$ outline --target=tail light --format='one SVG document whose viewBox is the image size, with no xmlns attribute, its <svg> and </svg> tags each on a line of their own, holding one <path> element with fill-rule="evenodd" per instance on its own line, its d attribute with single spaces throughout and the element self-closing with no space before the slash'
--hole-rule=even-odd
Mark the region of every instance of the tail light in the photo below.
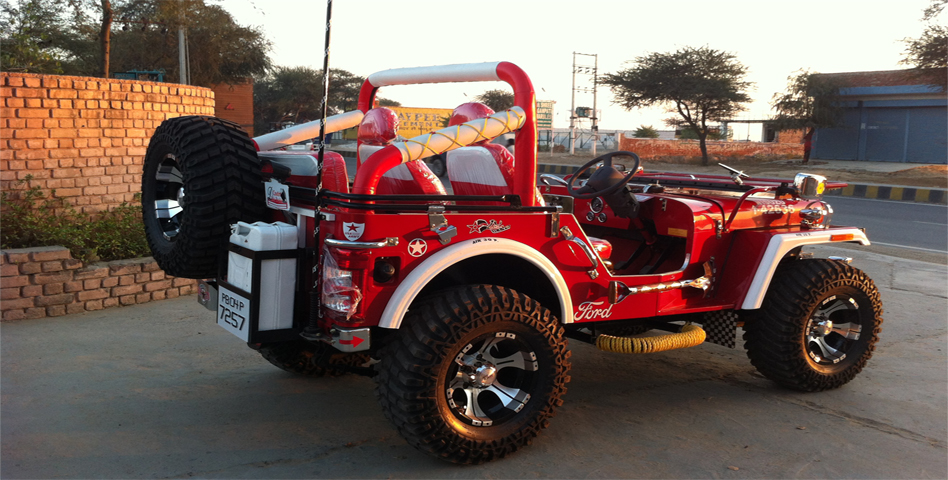
<svg viewBox="0 0 948 480">
<path fill-rule="evenodd" d="M 364 266 L 359 265 L 365 262 L 357 253 L 350 250 L 335 249 L 336 256 L 326 247 L 323 256 L 323 263 L 321 283 L 322 289 L 322 306 L 346 321 L 350 321 L 355 314 L 363 297 L 362 290 Z"/>
</svg>

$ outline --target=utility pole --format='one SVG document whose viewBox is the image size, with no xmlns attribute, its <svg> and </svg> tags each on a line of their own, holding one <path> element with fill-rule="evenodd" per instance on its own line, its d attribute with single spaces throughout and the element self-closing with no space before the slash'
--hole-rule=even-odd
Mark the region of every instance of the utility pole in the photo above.
<svg viewBox="0 0 948 480">
<path fill-rule="evenodd" d="M 184 12 L 185 4 L 183 0 L 179 2 L 179 26 L 178 31 L 179 63 L 179 84 L 187 84 L 188 74 L 187 76 L 188 64 L 186 54 L 186 45 L 184 23 Z"/>
<path fill-rule="evenodd" d="M 575 102 L 576 92 L 576 56 L 577 54 L 574 50 L 573 54 L 572 75 L 572 85 L 571 90 L 572 96 L 571 100 L 570 117 L 570 155 L 574 155 L 575 153 L 576 127 L 575 129 L 576 111 L 576 106 Z"/>
<path fill-rule="evenodd" d="M 586 54 L 573 52 L 572 85 L 572 100 L 570 114 L 570 154 L 575 155 L 576 131 L 576 119 L 580 117 L 577 113 L 576 100 L 576 92 L 587 93 L 593 93 L 593 105 L 591 114 L 592 128 L 594 135 L 594 141 L 592 149 L 593 156 L 596 154 L 596 143 L 598 139 L 597 106 L 596 90 L 597 88 L 598 54 Z M 588 75 L 592 75 L 592 87 L 576 87 L 576 77 L 577 73 Z M 577 55 L 593 57 L 595 63 L 591 66 L 587 65 L 577 65 L 576 60 Z"/>
</svg>

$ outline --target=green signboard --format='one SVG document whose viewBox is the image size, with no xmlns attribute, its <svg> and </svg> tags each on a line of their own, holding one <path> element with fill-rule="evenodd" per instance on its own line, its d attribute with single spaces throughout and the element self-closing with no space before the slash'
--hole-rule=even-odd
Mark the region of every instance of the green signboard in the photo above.
<svg viewBox="0 0 948 480">
<path fill-rule="evenodd" d="M 536 113 L 537 129 L 553 129 L 553 109 L 554 101 L 536 101 Z"/>
</svg>

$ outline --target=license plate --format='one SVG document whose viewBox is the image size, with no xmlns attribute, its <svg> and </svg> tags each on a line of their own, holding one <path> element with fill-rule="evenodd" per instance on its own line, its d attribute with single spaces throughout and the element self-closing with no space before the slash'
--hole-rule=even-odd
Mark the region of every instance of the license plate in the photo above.
<svg viewBox="0 0 948 480">
<path fill-rule="evenodd" d="M 217 324 L 238 337 L 245 341 L 249 341 L 251 306 L 250 300 L 239 294 L 233 292 L 222 286 L 219 286 L 219 295 L 217 319 Z"/>
</svg>

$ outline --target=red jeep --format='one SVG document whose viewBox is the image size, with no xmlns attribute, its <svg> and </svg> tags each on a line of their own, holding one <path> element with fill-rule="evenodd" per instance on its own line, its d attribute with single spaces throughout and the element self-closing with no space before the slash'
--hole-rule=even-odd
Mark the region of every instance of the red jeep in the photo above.
<svg viewBox="0 0 948 480">
<path fill-rule="evenodd" d="M 739 326 L 752 365 L 782 386 L 809 392 L 835 388 L 851 380 L 869 360 L 882 325 L 880 296 L 872 281 L 843 258 L 816 259 L 802 252 L 803 246 L 836 242 L 870 243 L 861 228 L 830 226 L 832 208 L 820 199 L 825 189 L 845 186 L 803 173 L 792 180 L 749 178 L 741 172 L 708 176 L 643 172 L 634 152 L 613 152 L 592 160 L 567 179 L 538 174 L 534 91 L 529 77 L 516 65 L 503 62 L 387 70 L 369 76 L 361 91 L 358 110 L 329 118 L 326 132 L 359 125 L 358 168 L 350 185 L 345 161 L 339 154 L 273 150 L 315 136 L 319 121 L 251 139 L 234 124 L 212 117 L 179 117 L 160 125 L 147 150 L 143 180 L 143 207 L 147 232 L 156 261 L 171 275 L 203 279 L 199 300 L 217 313 L 217 322 L 283 370 L 314 376 L 352 372 L 375 376 L 381 408 L 407 441 L 427 453 L 456 463 L 479 463 L 503 456 L 529 443 L 550 421 L 566 390 L 570 367 L 567 338 L 591 343 L 611 353 L 647 353 L 711 343 L 734 347 Z M 476 103 L 457 108 L 448 128 L 399 142 L 390 112 L 371 108 L 378 89 L 394 85 L 501 80 L 515 91 L 515 107 L 495 113 Z M 450 194 L 420 159 L 446 153 Z M 489 140 L 513 131 L 516 158 Z"/>
</svg>

